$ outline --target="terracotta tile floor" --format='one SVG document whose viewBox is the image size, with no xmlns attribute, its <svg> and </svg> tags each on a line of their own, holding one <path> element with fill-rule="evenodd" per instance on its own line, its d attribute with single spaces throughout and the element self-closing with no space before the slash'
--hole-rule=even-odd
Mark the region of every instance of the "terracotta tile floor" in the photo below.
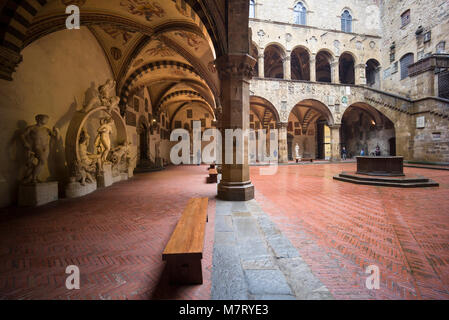
<svg viewBox="0 0 449 320">
<path fill-rule="evenodd" d="M 358 185 L 335 181 L 331 178 L 342 171 L 350 171 L 355 169 L 355 164 L 330 165 L 280 166 L 276 176 L 261 176 L 257 167 L 251 167 L 252 180 L 256 188 L 256 199 L 298 250 L 302 256 L 311 267 L 312 271 L 329 289 L 337 299 L 449 299 L 449 172 L 409 168 L 404 169 L 406 173 L 423 175 L 440 183 L 440 188 L 412 189 L 387 188 Z M 379 266 L 381 277 L 380 290 L 367 290 L 365 283 L 368 276 L 365 272 L 368 265 Z"/>
<path fill-rule="evenodd" d="M 10 209 L 0 211 L 0 299 L 210 299 L 214 214 L 209 215 L 203 264 L 205 282 L 203 286 L 172 287 L 167 284 L 161 253 L 189 197 L 210 197 L 210 213 L 215 211 L 216 184 L 205 184 L 206 166 L 193 167 L 173 167 L 162 172 L 139 175 L 130 181 L 120 183 L 80 199 L 60 201 L 38 209 Z M 338 299 L 387 299 L 392 298 L 422 299 L 449 298 L 449 172 L 406 168 L 406 172 L 424 175 L 440 183 L 440 188 L 422 189 L 396 189 L 354 185 L 332 180 L 332 176 L 344 170 L 353 170 L 354 164 L 329 165 L 280 166 L 276 176 L 260 176 L 257 167 L 251 167 L 252 179 L 256 187 L 257 200 L 297 248 L 312 270 Z M 68 291 L 65 287 L 65 267 L 72 264 L 79 265 L 81 272 L 81 291 Z M 379 266 L 381 273 L 381 290 L 367 290 L 365 286 L 365 267 L 372 264 Z"/>
<path fill-rule="evenodd" d="M 161 259 L 161 254 L 189 198 L 194 197 L 210 197 L 209 212 L 215 212 L 216 185 L 205 184 L 206 166 L 193 167 L 174 167 L 161 172 L 138 175 L 132 180 L 119 183 L 76 200 L 63 200 L 38 209 L 9 209 L 0 212 L 0 299 L 206 299 L 210 299 L 214 214 L 209 214 L 206 237 L 206 246 L 203 261 L 204 286 L 172 287 L 168 285 L 166 276 L 163 272 L 164 264 Z M 65 287 L 65 267 L 72 264 L 79 266 L 81 274 L 81 290 L 68 291 Z"/>
</svg>

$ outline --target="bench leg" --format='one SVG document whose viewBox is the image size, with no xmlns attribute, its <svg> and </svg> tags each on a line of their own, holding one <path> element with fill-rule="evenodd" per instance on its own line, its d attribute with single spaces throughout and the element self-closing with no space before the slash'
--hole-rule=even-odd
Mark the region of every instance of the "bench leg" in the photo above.
<svg viewBox="0 0 449 320">
<path fill-rule="evenodd" d="M 201 259 L 196 258 L 177 256 L 179 257 L 171 257 L 167 258 L 167 265 L 170 283 L 171 284 L 203 284 L 202 270 Z"/>
</svg>

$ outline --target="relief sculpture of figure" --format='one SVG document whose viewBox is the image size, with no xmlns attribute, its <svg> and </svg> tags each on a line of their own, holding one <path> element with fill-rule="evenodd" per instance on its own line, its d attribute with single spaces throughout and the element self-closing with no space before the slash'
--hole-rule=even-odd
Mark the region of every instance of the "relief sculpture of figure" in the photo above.
<svg viewBox="0 0 449 320">
<path fill-rule="evenodd" d="M 85 185 L 86 182 L 93 183 L 95 180 L 94 176 L 97 170 L 97 165 L 100 161 L 100 155 L 96 155 L 88 152 L 88 148 L 90 139 L 90 137 L 87 132 L 83 129 L 80 136 L 79 143 L 79 152 L 80 160 L 75 164 L 77 172 L 77 175 L 80 181 L 81 185 Z"/>
<path fill-rule="evenodd" d="M 108 156 L 111 149 L 111 141 L 110 137 L 112 130 L 113 119 L 109 117 L 100 120 L 100 127 L 97 132 L 98 132 L 95 142 L 95 146 L 97 153 L 101 155 L 101 164 L 107 162 Z"/>
<path fill-rule="evenodd" d="M 37 124 L 27 127 L 21 137 L 24 145 L 27 151 L 27 160 L 25 176 L 21 183 L 28 184 L 33 184 L 41 182 L 39 177 L 43 169 L 47 164 L 49 155 L 51 138 L 59 138 L 59 132 L 57 128 L 49 129 L 45 126 L 48 122 L 49 116 L 40 114 L 35 117 Z"/>
</svg>

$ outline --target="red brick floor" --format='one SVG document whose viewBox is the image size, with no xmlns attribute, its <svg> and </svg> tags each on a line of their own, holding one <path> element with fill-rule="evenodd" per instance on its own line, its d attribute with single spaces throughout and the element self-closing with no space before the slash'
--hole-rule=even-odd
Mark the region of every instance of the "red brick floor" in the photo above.
<svg viewBox="0 0 449 320">
<path fill-rule="evenodd" d="M 215 211 L 216 184 L 205 184 L 207 173 L 206 166 L 173 167 L 164 171 L 139 175 L 128 181 L 119 183 L 79 199 L 61 201 L 36 209 L 9 209 L 0 211 L 0 299 L 210 299 L 214 214 L 210 214 L 206 234 L 206 242 L 203 264 L 204 285 L 175 287 L 168 285 L 161 254 L 189 198 L 194 197 L 210 197 L 209 214 Z M 68 291 L 65 287 L 66 276 L 65 269 L 68 265 L 78 265 L 81 273 L 81 290 Z"/>
<path fill-rule="evenodd" d="M 355 164 L 330 165 L 280 166 L 275 177 L 260 175 L 257 167 L 251 167 L 252 180 L 256 188 L 256 199 L 298 250 L 307 263 L 311 266 L 312 271 L 329 289 L 337 299 L 449 299 L 449 172 L 409 168 L 404 169 L 406 173 L 423 175 L 440 183 L 440 188 L 407 189 L 364 186 L 335 181 L 331 178 L 342 171 L 355 170 Z M 380 290 L 367 290 L 365 283 L 368 276 L 365 272 L 368 265 L 376 265 L 380 268 L 381 277 Z"/>
</svg>

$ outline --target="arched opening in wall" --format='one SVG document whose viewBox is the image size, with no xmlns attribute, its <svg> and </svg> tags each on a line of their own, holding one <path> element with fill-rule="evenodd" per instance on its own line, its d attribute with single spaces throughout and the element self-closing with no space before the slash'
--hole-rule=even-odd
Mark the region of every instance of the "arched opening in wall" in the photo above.
<svg viewBox="0 0 449 320">
<path fill-rule="evenodd" d="M 253 43 L 252 43 L 250 51 L 250 55 L 256 60 L 256 63 L 254 67 L 254 76 L 257 77 L 259 76 L 259 62 L 258 64 L 259 58 L 258 60 L 259 55 L 258 50 L 255 44 Z"/>
<path fill-rule="evenodd" d="M 289 117 L 287 131 L 291 138 L 291 142 L 288 146 L 289 161 L 297 158 L 303 159 L 328 159 L 331 157 L 330 132 L 329 126 L 333 124 L 333 119 L 330 110 L 322 103 L 316 100 L 309 99 L 299 102 L 291 111 Z"/>
<path fill-rule="evenodd" d="M 292 80 L 305 80 L 310 81 L 310 59 L 309 52 L 305 48 L 299 47 L 293 50 L 291 54 L 291 72 Z"/>
<path fill-rule="evenodd" d="M 283 62 L 285 55 L 283 50 L 279 45 L 272 44 L 265 48 L 264 55 L 264 78 L 271 78 L 284 79 L 284 69 Z"/>
<path fill-rule="evenodd" d="M 340 83 L 343 84 L 355 84 L 355 61 L 352 55 L 348 53 L 344 53 L 340 56 L 339 61 L 339 75 Z"/>
<path fill-rule="evenodd" d="M 149 133 L 148 126 L 146 123 L 146 119 L 142 117 L 139 121 L 139 124 L 137 130 L 138 138 L 139 136 L 138 142 L 139 146 L 138 148 L 139 152 L 138 159 L 139 159 L 138 164 L 139 166 L 145 165 L 149 158 Z"/>
<path fill-rule="evenodd" d="M 276 129 L 280 119 L 277 111 L 273 104 L 264 98 L 255 96 L 250 96 L 250 129 L 255 131 L 254 137 L 250 137 L 250 142 L 254 144 L 250 148 L 250 160 L 253 162 L 261 159 L 257 159 L 256 155 L 263 151 L 259 149 L 259 142 L 260 136 L 257 131 L 263 129 L 265 130 L 265 136 L 266 156 L 270 151 L 270 138 L 274 129 Z"/>
<path fill-rule="evenodd" d="M 190 156 L 193 157 L 195 151 L 198 159 L 201 159 L 202 155 L 198 153 L 198 150 L 193 150 L 193 131 L 196 125 L 200 130 L 203 136 L 204 131 L 210 129 L 215 128 L 215 120 L 216 122 L 214 111 L 210 106 L 200 100 L 194 100 L 186 101 L 182 101 L 174 102 L 167 107 L 167 112 L 171 120 L 170 125 L 171 130 L 178 129 L 182 129 L 187 130 L 190 140 Z M 201 141 L 201 151 L 211 142 L 207 141 Z M 173 146 L 177 142 L 172 142 Z"/>
<path fill-rule="evenodd" d="M 380 87 L 380 64 L 377 60 L 373 59 L 369 59 L 366 64 L 366 75 L 367 85 L 371 87 L 379 89 Z"/>
<path fill-rule="evenodd" d="M 330 83 L 332 80 L 331 68 L 331 64 L 333 59 L 331 54 L 329 52 L 325 51 L 322 50 L 317 53 L 316 58 L 316 80 L 319 82 L 325 82 Z"/>
<path fill-rule="evenodd" d="M 382 156 L 396 155 L 396 141 L 395 130 L 393 122 L 373 107 L 364 103 L 356 103 L 347 108 L 342 118 L 342 122 L 340 138 L 342 146 L 346 147 L 348 159 L 360 155 L 363 149 L 365 155 L 374 155 L 378 145 Z"/>
</svg>

